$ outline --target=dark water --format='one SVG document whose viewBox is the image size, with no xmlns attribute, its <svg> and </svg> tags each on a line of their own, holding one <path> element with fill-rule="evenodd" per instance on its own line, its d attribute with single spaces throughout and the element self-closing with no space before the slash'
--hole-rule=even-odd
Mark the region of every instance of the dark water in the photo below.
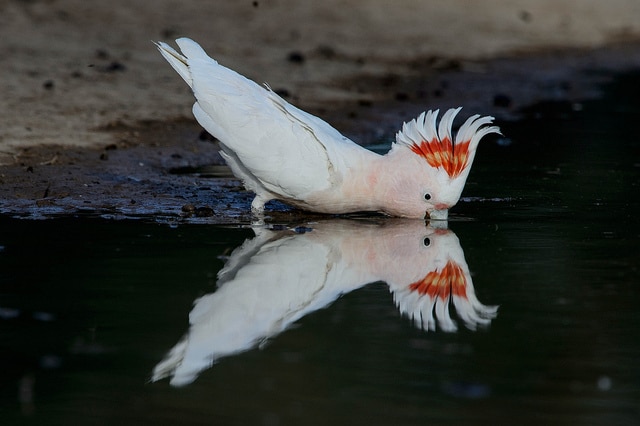
<svg viewBox="0 0 640 426">
<path fill-rule="evenodd" d="M 547 103 L 527 111 L 522 121 L 500 124 L 508 139 L 481 146 L 462 201 L 455 209 L 448 231 L 410 221 L 363 219 L 301 224 L 296 229 L 253 230 L 248 227 L 222 227 L 188 224 L 173 226 L 145 221 L 114 221 L 82 217 L 34 221 L 0 218 L 0 424 L 10 424 L 454 424 L 543 424 L 628 425 L 640 423 L 640 237 L 638 189 L 640 173 L 640 75 L 619 77 L 602 100 L 580 104 Z"/>
</svg>

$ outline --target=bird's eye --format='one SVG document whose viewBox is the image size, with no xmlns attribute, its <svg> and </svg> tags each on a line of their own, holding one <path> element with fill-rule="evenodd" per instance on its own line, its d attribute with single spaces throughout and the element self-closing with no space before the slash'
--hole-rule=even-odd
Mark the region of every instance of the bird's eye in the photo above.
<svg viewBox="0 0 640 426">
<path fill-rule="evenodd" d="M 430 239 L 429 237 L 425 237 L 423 240 L 423 243 L 424 247 L 429 247 L 431 243 Z"/>
<path fill-rule="evenodd" d="M 424 194 L 424 199 L 428 201 L 429 200 L 432 198 L 431 194 L 427 192 L 427 193 Z"/>
</svg>

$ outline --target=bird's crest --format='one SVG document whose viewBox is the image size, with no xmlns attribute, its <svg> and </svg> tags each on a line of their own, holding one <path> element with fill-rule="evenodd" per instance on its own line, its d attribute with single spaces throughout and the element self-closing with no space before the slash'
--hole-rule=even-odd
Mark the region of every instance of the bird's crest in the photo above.
<svg viewBox="0 0 640 426">
<path fill-rule="evenodd" d="M 467 167 L 473 159 L 473 154 L 481 138 L 490 133 L 499 133 L 498 126 L 482 127 L 493 122 L 493 117 L 476 115 L 471 116 L 459 129 L 454 140 L 451 134 L 453 120 L 462 108 L 447 110 L 442 117 L 438 126 L 436 122 L 439 110 L 423 112 L 419 117 L 404 124 L 402 129 L 396 136 L 397 143 L 407 146 L 416 154 L 425 159 L 430 166 L 443 169 L 451 179 L 458 177 Z"/>
</svg>

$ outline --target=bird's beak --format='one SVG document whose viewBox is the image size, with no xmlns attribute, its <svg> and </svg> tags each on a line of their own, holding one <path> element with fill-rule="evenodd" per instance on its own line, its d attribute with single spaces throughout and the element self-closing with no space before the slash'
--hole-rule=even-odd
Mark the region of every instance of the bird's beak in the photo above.
<svg viewBox="0 0 640 426">
<path fill-rule="evenodd" d="M 430 212 L 428 212 L 429 218 L 432 220 L 441 220 L 446 221 L 448 218 L 448 209 L 444 209 L 440 210 L 434 210 Z"/>
</svg>

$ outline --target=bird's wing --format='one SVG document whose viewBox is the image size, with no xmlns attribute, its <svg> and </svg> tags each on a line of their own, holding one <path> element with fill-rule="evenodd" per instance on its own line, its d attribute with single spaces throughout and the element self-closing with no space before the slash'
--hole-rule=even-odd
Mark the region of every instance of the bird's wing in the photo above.
<svg viewBox="0 0 640 426">
<path fill-rule="evenodd" d="M 194 107 L 194 114 L 201 125 L 221 141 L 228 151 L 232 152 L 244 171 L 256 178 L 269 191 L 291 198 L 299 198 L 313 192 L 330 188 L 341 180 L 343 171 L 348 167 L 349 157 L 364 149 L 349 140 L 326 122 L 291 105 L 268 88 L 262 87 L 211 59 L 198 44 L 191 40 L 183 38 L 176 41 L 184 56 L 162 43 L 157 44 L 163 55 L 192 88 L 197 101 Z"/>
</svg>

